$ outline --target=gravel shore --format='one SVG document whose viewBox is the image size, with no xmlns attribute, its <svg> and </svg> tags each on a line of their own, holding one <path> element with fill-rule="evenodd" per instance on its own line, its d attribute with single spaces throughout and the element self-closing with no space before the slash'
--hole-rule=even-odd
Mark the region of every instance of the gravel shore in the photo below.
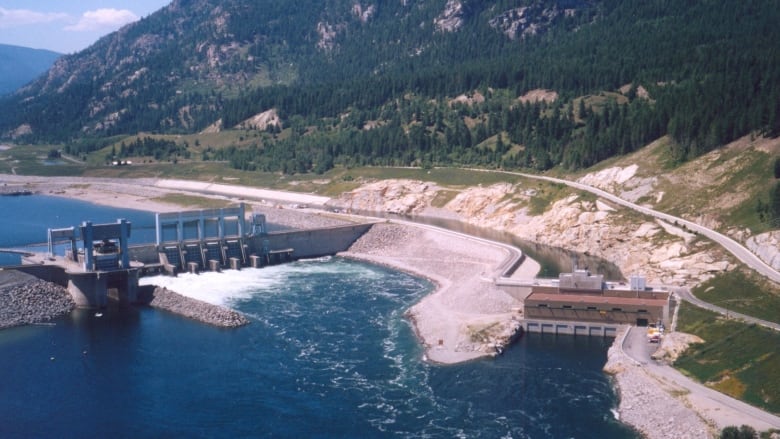
<svg viewBox="0 0 780 439">
<path fill-rule="evenodd" d="M 425 346 L 427 359 L 441 363 L 454 363 L 497 353 L 516 336 L 522 303 L 495 287 L 488 275 L 507 257 L 504 249 L 458 235 L 411 226 L 383 223 L 374 226 L 343 255 L 387 266 L 427 278 L 436 284 L 436 289 L 407 312 Z M 680 390 L 652 376 L 624 353 L 617 340 L 610 350 L 604 370 L 613 375 L 621 397 L 620 420 L 631 425 L 649 439 L 664 438 L 711 438 L 710 427 L 677 396 Z M 129 180 L 3 176 L 14 190 L 34 190 L 44 194 L 86 199 L 101 204 L 162 212 L 187 209 L 163 202 L 161 196 L 172 191 L 154 187 L 154 179 Z M 71 310 L 74 304 L 65 290 L 52 284 L 26 279 L 3 283 L 0 270 L 0 328 L 43 321 Z M 195 300 L 162 288 L 156 288 L 150 305 L 217 326 L 233 327 L 249 323 L 244 316 L 234 311 Z M 252 211 L 266 214 L 269 231 L 326 227 L 348 223 L 347 219 L 336 217 L 321 211 L 291 208 L 285 205 L 251 202 Z M 539 269 L 524 261 L 518 272 L 532 277 Z M 64 297 L 65 303 L 49 303 L 52 297 Z M 59 289 L 60 295 L 47 293 Z"/>
<path fill-rule="evenodd" d="M 249 320 L 242 314 L 236 311 L 188 297 L 182 295 L 162 287 L 156 287 L 152 294 L 152 298 L 149 304 L 152 307 L 164 310 L 201 322 L 220 327 L 224 327 L 228 328 L 241 326 L 249 323 Z"/>
<path fill-rule="evenodd" d="M 66 289 L 55 284 L 43 281 L 31 276 L 12 270 L 1 270 L 0 275 L 0 329 L 21 325 L 45 322 L 61 315 L 66 314 L 74 309 L 75 303 Z"/>
</svg>

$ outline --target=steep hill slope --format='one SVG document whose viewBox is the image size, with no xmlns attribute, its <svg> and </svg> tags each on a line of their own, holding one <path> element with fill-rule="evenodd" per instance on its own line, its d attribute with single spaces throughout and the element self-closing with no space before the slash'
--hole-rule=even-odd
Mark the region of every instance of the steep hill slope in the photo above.
<svg viewBox="0 0 780 439">
<path fill-rule="evenodd" d="M 490 177 L 495 183 L 463 188 L 421 180 L 362 180 L 358 188 L 340 196 L 336 205 L 345 210 L 368 210 L 410 215 L 420 214 L 453 218 L 483 228 L 508 232 L 523 239 L 600 257 L 615 263 L 626 277 L 634 273 L 642 273 L 652 281 L 673 285 L 695 285 L 738 266 L 738 262 L 721 248 L 678 225 L 650 219 L 626 209 L 598 200 L 587 194 L 557 185 L 506 176 Z M 755 211 L 755 199 L 766 196 L 766 189 L 774 179 L 768 163 L 780 155 L 780 139 L 755 139 L 745 138 L 676 168 L 666 168 L 668 138 L 580 176 L 577 181 L 606 190 L 627 199 L 716 229 L 744 243 L 766 243 L 766 248 L 756 252 L 770 264 L 777 263 L 779 250 L 770 248 L 780 235 L 766 225 L 753 230 L 732 217 L 735 210 Z"/>
<path fill-rule="evenodd" d="M 219 109 L 225 97 L 241 95 L 247 88 L 283 84 L 303 85 L 343 80 L 397 67 L 399 63 L 410 63 L 419 68 L 430 68 L 432 60 L 445 61 L 454 55 L 453 49 L 460 40 L 479 38 L 458 57 L 473 55 L 483 59 L 494 57 L 500 50 L 481 57 L 477 54 L 504 41 L 521 37 L 524 29 L 539 33 L 586 4 L 578 0 L 538 1 L 527 17 L 502 16 L 513 8 L 498 9 L 502 2 L 435 1 L 429 0 L 376 3 L 362 3 L 350 0 L 308 1 L 295 2 L 231 0 L 175 0 L 167 7 L 102 39 L 84 51 L 61 59 L 45 77 L 28 87 L 5 106 L 21 106 L 27 110 L 21 118 L 2 121 L 4 125 L 29 123 L 34 133 L 46 130 L 43 120 L 63 126 L 49 133 L 57 136 L 82 132 L 99 134 L 145 130 L 191 131 L 202 128 L 219 117 Z M 558 3 L 571 4 L 572 8 L 564 10 Z M 500 22 L 490 25 L 488 20 L 500 18 Z M 344 62 L 351 64 L 347 73 Z"/>
<path fill-rule="evenodd" d="M 84 137 L 101 137 L 149 132 L 178 134 L 241 127 L 255 142 L 208 154 L 206 158 L 228 160 L 238 169 L 295 172 L 322 172 L 340 165 L 462 165 L 511 168 L 585 168 L 615 155 L 628 153 L 667 134 L 672 137 L 673 160 L 686 161 L 752 132 L 774 136 L 780 133 L 780 27 L 780 11 L 773 1 L 678 2 L 669 0 L 408 0 L 395 2 L 319 1 L 176 0 L 161 11 L 104 38 L 85 51 L 61 58 L 46 76 L 0 103 L 0 135 L 27 141 L 65 142 Z M 280 121 L 264 128 L 242 122 L 272 110 Z M 542 102 L 527 99 L 534 90 L 547 90 L 545 96 L 558 96 Z M 98 148 L 88 145 L 76 148 L 79 155 Z"/>
</svg>

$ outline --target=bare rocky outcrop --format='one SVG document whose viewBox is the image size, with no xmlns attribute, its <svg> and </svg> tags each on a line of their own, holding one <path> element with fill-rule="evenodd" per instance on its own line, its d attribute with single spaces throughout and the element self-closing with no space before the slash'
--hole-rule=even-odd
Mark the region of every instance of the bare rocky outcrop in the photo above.
<svg viewBox="0 0 780 439">
<path fill-rule="evenodd" d="M 528 6 L 520 7 L 507 10 L 495 16 L 489 20 L 489 25 L 498 30 L 512 40 L 517 40 L 536 35 L 544 31 L 559 17 L 563 15 L 575 15 L 576 9 L 563 9 L 556 6 L 551 7 L 547 7 L 541 2 L 535 2 Z"/>
<path fill-rule="evenodd" d="M 439 188 L 435 185 L 427 182 L 406 180 L 380 180 L 362 186 L 356 190 L 342 195 L 333 205 L 352 211 L 365 211 L 384 212 L 405 215 L 419 214 L 429 206 Z"/>
<path fill-rule="evenodd" d="M 363 23 L 367 23 L 376 12 L 376 6 L 372 4 L 365 6 L 361 4 L 356 2 L 352 8 L 352 13 Z"/>
<path fill-rule="evenodd" d="M 593 173 L 588 174 L 578 180 L 578 182 L 606 190 L 611 190 L 625 183 L 635 175 L 639 167 L 635 164 L 627 167 L 612 167 Z"/>
<path fill-rule="evenodd" d="M 668 364 L 673 364 L 682 353 L 692 344 L 705 342 L 705 341 L 696 335 L 676 331 L 665 334 L 661 341 L 659 348 L 652 354 L 651 358 L 662 361 Z"/>
<path fill-rule="evenodd" d="M 485 98 L 483 94 L 478 91 L 470 94 L 463 94 L 458 96 L 450 101 L 448 105 L 452 106 L 456 104 L 461 104 L 471 106 L 475 104 L 479 104 L 485 102 Z"/>
<path fill-rule="evenodd" d="M 441 32 L 453 32 L 458 30 L 463 25 L 464 17 L 464 8 L 463 3 L 459 0 L 448 0 L 445 6 L 445 8 L 439 16 L 434 19 L 434 24 L 437 30 Z"/>
<path fill-rule="evenodd" d="M 218 120 L 201 131 L 200 134 L 207 134 L 218 133 L 222 131 L 223 127 L 223 121 L 224 120 L 220 119 Z"/>
<path fill-rule="evenodd" d="M 412 215 L 434 215 L 445 216 L 485 228 L 509 232 L 523 239 L 601 257 L 615 263 L 624 274 L 639 273 L 645 275 L 649 281 L 667 284 L 683 284 L 703 281 L 734 266 L 722 251 L 675 225 L 654 221 L 636 223 L 623 218 L 623 210 L 602 201 L 592 201 L 575 193 L 557 199 L 541 214 L 532 213 L 529 206 L 533 197 L 541 196 L 536 183 L 517 184 L 499 183 L 483 187 L 470 187 L 462 190 L 442 208 L 432 208 L 431 202 L 442 188 L 428 182 L 405 180 L 384 180 L 367 184 L 334 200 L 335 205 L 358 211 L 363 210 Z M 627 180 L 635 169 L 622 169 L 604 172 L 599 186 L 606 187 Z"/>
<path fill-rule="evenodd" d="M 7 136 L 14 140 L 19 138 L 33 133 L 31 125 L 25 123 L 19 126 L 15 129 L 6 134 Z"/>
<path fill-rule="evenodd" d="M 343 28 L 343 24 L 334 25 L 324 21 L 317 23 L 316 31 L 319 36 L 319 39 L 317 43 L 318 48 L 325 51 L 331 51 L 335 46 L 335 41 L 338 34 Z"/>
<path fill-rule="evenodd" d="M 281 127 L 281 120 L 276 109 L 271 109 L 255 115 L 239 124 L 237 128 L 243 129 L 266 130 L 269 126 Z"/>
<path fill-rule="evenodd" d="M 780 270 L 780 231 L 773 231 L 749 237 L 745 242 L 746 247 L 754 253 L 766 263 L 776 270 Z"/>
<path fill-rule="evenodd" d="M 559 96 L 557 92 L 553 90 L 543 89 L 534 89 L 527 92 L 523 95 L 518 98 L 518 102 L 519 101 L 523 103 L 528 103 L 545 102 L 549 103 L 553 102 L 557 100 Z"/>
</svg>

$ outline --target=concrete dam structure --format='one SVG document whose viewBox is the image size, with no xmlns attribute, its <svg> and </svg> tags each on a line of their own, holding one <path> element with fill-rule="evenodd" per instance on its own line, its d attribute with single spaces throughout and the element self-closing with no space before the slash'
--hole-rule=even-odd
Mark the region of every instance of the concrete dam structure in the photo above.
<svg viewBox="0 0 780 439">
<path fill-rule="evenodd" d="M 244 203 L 236 207 L 156 214 L 156 243 L 128 245 L 132 224 L 120 218 L 116 223 L 96 224 L 86 221 L 79 226 L 48 230 L 48 254 L 25 254 L 20 266 L 8 267 L 66 287 L 79 307 L 105 307 L 110 299 L 128 303 L 139 303 L 139 277 L 164 273 L 174 276 L 183 272 L 219 271 L 225 269 L 239 270 L 244 267 L 261 267 L 300 259 L 332 255 L 346 250 L 361 236 L 371 228 L 373 222 L 313 229 L 268 233 L 264 214 L 255 214 L 247 221 Z M 55 255 L 55 246 L 67 244 L 64 255 Z"/>
</svg>

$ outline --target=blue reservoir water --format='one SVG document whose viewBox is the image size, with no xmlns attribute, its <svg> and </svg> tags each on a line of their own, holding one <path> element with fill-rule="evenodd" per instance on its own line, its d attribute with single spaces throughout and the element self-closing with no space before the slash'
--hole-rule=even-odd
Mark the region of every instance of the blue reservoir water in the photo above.
<svg viewBox="0 0 780 439">
<path fill-rule="evenodd" d="M 261 437 L 370 438 L 374 437 L 585 438 L 633 438 L 638 436 L 613 418 L 616 396 L 608 379 L 601 371 L 611 339 L 526 334 L 500 357 L 451 366 L 432 365 L 422 361 L 423 351 L 403 313 L 432 289 L 428 282 L 392 270 L 335 257 L 304 261 L 256 270 L 180 276 L 181 285 L 207 301 L 229 305 L 249 315 L 251 324 L 237 329 L 218 329 L 146 307 L 110 307 L 97 316 L 94 310 L 78 310 L 55 321 L 53 326 L 32 326 L 0 330 L 0 437 Z M 110 223 L 131 213 L 114 213 L 104 220 L 91 216 L 93 206 L 59 200 L 58 209 L 74 209 L 75 220 L 56 227 L 76 225 L 84 219 Z M 32 215 L 40 197 L 23 197 L 29 204 L 24 208 Z M 7 212 L 7 197 L 0 197 L 0 210 Z M 0 232 L 7 235 L 7 221 Z M 37 234 L 31 242 L 43 241 Z"/>
<path fill-rule="evenodd" d="M 47 230 L 81 225 L 83 221 L 91 221 L 96 224 L 101 223 L 115 223 L 117 219 L 124 218 L 131 222 L 131 230 L 130 243 L 155 242 L 155 215 L 149 212 L 100 206 L 83 201 L 67 199 L 59 197 L 35 195 L 33 196 L 0 196 L 0 248 L 24 248 L 43 252 L 47 247 Z M 0 252 L 0 266 L 21 263 L 18 255 Z"/>
</svg>

